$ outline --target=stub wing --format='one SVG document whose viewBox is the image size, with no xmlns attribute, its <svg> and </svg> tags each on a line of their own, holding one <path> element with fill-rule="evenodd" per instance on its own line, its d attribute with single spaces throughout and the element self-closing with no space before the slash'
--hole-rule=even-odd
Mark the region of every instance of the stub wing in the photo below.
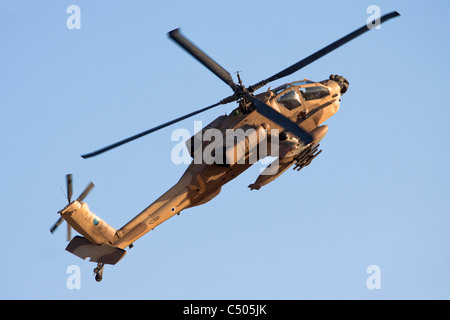
<svg viewBox="0 0 450 320">
<path fill-rule="evenodd" d="M 293 158 L 285 158 L 281 159 L 277 158 L 259 175 L 257 179 L 254 183 L 249 185 L 250 190 L 258 190 L 262 187 L 273 181 L 286 171 L 289 167 L 293 165 Z"/>
<path fill-rule="evenodd" d="M 126 252 L 125 250 L 121 249 L 105 243 L 99 244 L 94 244 L 85 238 L 80 236 L 75 236 L 66 248 L 66 250 L 79 257 L 84 260 L 90 258 L 90 262 L 96 262 L 106 264 L 114 265 L 118 262 L 125 256 Z"/>
<path fill-rule="evenodd" d="M 277 178 L 283 173 L 290 167 L 295 164 L 293 170 L 299 171 L 310 164 L 312 160 L 320 154 L 323 150 L 318 150 L 320 144 L 310 144 L 295 156 L 286 158 L 278 158 L 273 161 L 260 175 L 254 183 L 249 185 L 250 190 L 259 190 L 263 186 L 273 181 Z"/>
</svg>

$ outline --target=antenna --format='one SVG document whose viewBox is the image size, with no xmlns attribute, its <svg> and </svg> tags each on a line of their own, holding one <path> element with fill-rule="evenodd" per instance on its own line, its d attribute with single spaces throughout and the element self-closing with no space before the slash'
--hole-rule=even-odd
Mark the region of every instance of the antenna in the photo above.
<svg viewBox="0 0 450 320">
<path fill-rule="evenodd" d="M 238 81 L 240 86 L 243 87 L 243 83 L 241 79 L 240 74 L 239 72 L 243 72 L 241 71 L 237 71 L 235 72 L 237 75 Z"/>
</svg>

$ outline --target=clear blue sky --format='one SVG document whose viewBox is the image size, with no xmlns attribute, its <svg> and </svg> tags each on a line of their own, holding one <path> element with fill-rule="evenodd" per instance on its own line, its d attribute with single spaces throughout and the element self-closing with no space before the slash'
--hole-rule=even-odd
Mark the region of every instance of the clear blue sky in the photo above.
<svg viewBox="0 0 450 320">
<path fill-rule="evenodd" d="M 0 3 L 0 87 L 0 184 L 2 260 L 0 264 L 0 299 L 344 299 L 385 299 L 450 298 L 450 257 L 449 108 L 447 98 L 449 78 L 449 1 L 225 1 L 47 1 L 5 0 Z M 178 181 L 187 166 L 171 163 L 171 132 L 178 127 L 193 130 L 193 120 L 202 120 L 205 125 L 234 106 L 221 107 L 95 158 L 83 161 L 81 155 L 217 101 L 230 94 L 229 88 L 167 38 L 166 33 L 180 26 L 184 33 L 230 72 L 239 71 L 248 86 L 277 72 L 366 23 L 366 8 L 374 3 L 379 6 L 382 14 L 398 9 L 402 16 L 363 36 L 275 85 L 301 79 L 324 80 L 331 74 L 343 74 L 350 82 L 350 89 L 342 99 L 340 111 L 326 122 L 330 129 L 322 143 L 323 153 L 307 168 L 298 173 L 291 170 L 263 189 L 250 192 L 247 186 L 257 178 L 259 167 L 252 168 L 224 187 L 220 196 L 205 205 L 185 211 L 140 239 L 117 266 L 106 266 L 104 280 L 99 284 L 92 279 L 93 264 L 66 253 L 64 225 L 52 236 L 48 228 L 58 219 L 57 211 L 66 206 L 64 174 L 74 173 L 74 195 L 79 194 L 91 179 L 97 185 L 86 200 L 92 210 L 115 228 L 122 226 Z M 81 30 L 68 30 L 66 8 L 73 3 L 81 8 Z M 81 271 L 81 290 L 66 288 L 67 266 L 78 265 Z M 368 290 L 366 268 L 376 264 L 381 270 L 381 290 Z"/>
</svg>

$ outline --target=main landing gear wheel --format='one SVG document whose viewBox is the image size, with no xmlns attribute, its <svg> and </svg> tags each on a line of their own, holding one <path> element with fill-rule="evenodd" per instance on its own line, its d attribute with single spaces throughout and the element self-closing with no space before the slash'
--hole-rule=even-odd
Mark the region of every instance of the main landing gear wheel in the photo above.
<svg viewBox="0 0 450 320">
<path fill-rule="evenodd" d="M 98 283 L 99 282 L 102 280 L 103 274 L 103 270 L 104 264 L 102 263 L 98 263 L 96 268 L 94 270 L 95 279 Z"/>
</svg>

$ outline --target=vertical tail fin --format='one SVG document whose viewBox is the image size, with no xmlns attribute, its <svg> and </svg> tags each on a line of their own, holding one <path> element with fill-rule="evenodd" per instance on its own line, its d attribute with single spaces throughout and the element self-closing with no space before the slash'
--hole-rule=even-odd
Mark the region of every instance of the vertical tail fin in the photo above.
<svg viewBox="0 0 450 320">
<path fill-rule="evenodd" d="M 110 244 L 114 242 L 116 235 L 116 230 L 89 210 L 87 203 L 78 201 L 74 201 L 61 211 L 60 212 L 61 216 L 65 219 L 70 226 L 92 243 L 97 245 L 105 243 Z"/>
</svg>

